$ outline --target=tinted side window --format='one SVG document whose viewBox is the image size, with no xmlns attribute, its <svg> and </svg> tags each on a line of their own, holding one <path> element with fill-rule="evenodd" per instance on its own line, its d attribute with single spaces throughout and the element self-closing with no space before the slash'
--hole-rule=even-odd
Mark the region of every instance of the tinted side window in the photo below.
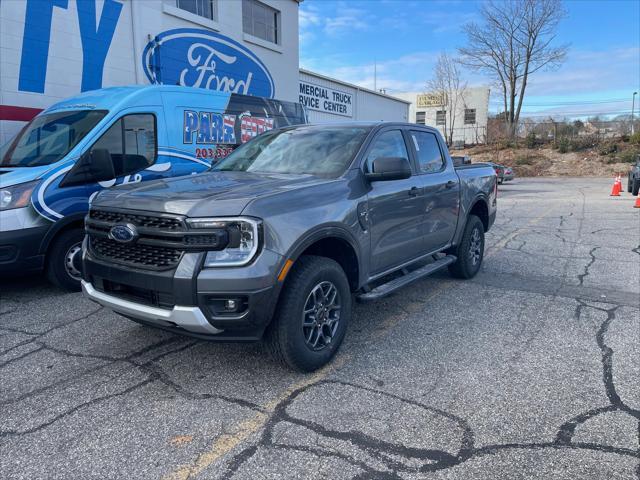
<svg viewBox="0 0 640 480">
<path fill-rule="evenodd" d="M 444 167 L 444 161 L 435 135 L 427 132 L 411 131 L 411 135 L 417 152 L 419 167 L 421 173 L 431 173 L 439 171 Z"/>
<path fill-rule="evenodd" d="M 371 167 L 372 163 L 376 158 L 385 157 L 401 157 L 407 159 L 409 158 L 403 136 L 400 130 L 391 130 L 378 135 L 374 141 L 367 157 L 367 163 L 368 171 L 372 172 Z"/>
<path fill-rule="evenodd" d="M 156 159 L 156 140 L 155 119 L 152 114 L 134 114 L 122 117 L 109 128 L 92 147 L 91 150 L 103 149 L 110 153 L 114 168 L 117 177 L 134 173 L 144 169 L 153 164 Z"/>
</svg>

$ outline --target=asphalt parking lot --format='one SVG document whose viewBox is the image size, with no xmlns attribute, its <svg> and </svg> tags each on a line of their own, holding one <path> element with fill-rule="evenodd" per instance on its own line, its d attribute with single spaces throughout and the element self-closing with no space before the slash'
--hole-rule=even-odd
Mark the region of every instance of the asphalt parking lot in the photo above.
<svg viewBox="0 0 640 480">
<path fill-rule="evenodd" d="M 610 179 L 520 179 L 501 187 L 497 223 L 488 235 L 484 268 L 473 281 L 457 281 L 442 273 L 375 304 L 358 305 L 340 354 L 329 367 L 310 375 L 294 374 L 271 362 L 256 345 L 222 345 L 200 342 L 139 326 L 75 294 L 64 294 L 38 278 L 1 280 L 0 310 L 0 479 L 71 478 L 137 478 L 149 479 L 223 478 L 528 479 L 640 479 L 640 213 L 629 194 L 609 198 Z"/>
</svg>

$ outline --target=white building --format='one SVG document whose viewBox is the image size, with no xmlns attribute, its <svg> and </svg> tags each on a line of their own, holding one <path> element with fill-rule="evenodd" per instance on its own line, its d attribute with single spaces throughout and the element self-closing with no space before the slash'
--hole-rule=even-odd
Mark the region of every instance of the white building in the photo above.
<svg viewBox="0 0 640 480">
<path fill-rule="evenodd" d="M 299 72 L 298 0 L 21 0 L 11 1 L 1 0 L 0 5 L 0 144 L 15 134 L 22 125 L 41 110 L 61 99 L 89 90 L 111 86 L 154 83 L 176 84 L 228 91 L 292 101 L 300 101 L 303 79 L 306 101 L 316 93 L 320 95 L 318 106 L 309 109 L 311 120 L 407 120 L 409 103 L 305 71 Z"/>
<path fill-rule="evenodd" d="M 453 122 L 453 145 L 473 144 L 484 143 L 486 139 L 490 91 L 489 87 L 468 87 L 456 94 L 457 98 L 448 98 L 444 95 L 422 92 L 410 92 L 397 94 L 398 97 L 411 102 L 409 113 L 409 122 L 432 126 L 438 128 L 448 141 L 451 133 L 451 126 Z"/>
<path fill-rule="evenodd" d="M 383 121 L 408 121 L 410 102 L 312 72 L 300 69 L 299 102 L 307 108 L 308 116 L 311 122 L 317 123 L 340 120 Z"/>
</svg>

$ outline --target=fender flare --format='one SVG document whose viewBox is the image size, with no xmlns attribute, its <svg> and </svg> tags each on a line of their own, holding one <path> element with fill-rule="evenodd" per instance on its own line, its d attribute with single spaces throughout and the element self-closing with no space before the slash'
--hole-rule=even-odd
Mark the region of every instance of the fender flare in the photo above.
<svg viewBox="0 0 640 480">
<path fill-rule="evenodd" d="M 39 253 L 46 255 L 49 248 L 52 242 L 61 231 L 74 224 L 80 223 L 84 226 L 84 219 L 87 213 L 75 213 L 66 216 L 56 222 L 51 226 L 42 240 L 40 246 Z"/>
<path fill-rule="evenodd" d="M 479 192 L 473 199 L 469 204 L 469 207 L 464 210 L 464 222 L 458 222 L 458 226 L 455 235 L 453 245 L 458 245 L 466 227 L 468 219 L 470 213 L 473 209 L 479 202 L 483 202 L 486 206 L 488 213 L 489 211 L 489 205 L 487 196 L 483 192 Z"/>
<path fill-rule="evenodd" d="M 358 265 L 358 283 L 362 284 L 363 275 L 362 258 L 362 253 L 360 248 L 358 242 L 351 232 L 350 232 L 340 224 L 326 224 L 315 227 L 307 232 L 292 245 L 283 257 L 283 262 L 289 259 L 295 263 L 304 251 L 316 242 L 325 238 L 338 238 L 346 242 L 352 248 L 355 253 Z"/>
</svg>

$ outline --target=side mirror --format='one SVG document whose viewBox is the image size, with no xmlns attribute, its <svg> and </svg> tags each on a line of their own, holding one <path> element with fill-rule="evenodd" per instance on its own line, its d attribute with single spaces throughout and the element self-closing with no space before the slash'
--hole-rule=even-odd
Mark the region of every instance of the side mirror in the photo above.
<svg viewBox="0 0 640 480">
<path fill-rule="evenodd" d="M 378 157 L 372 161 L 372 171 L 365 174 L 366 178 L 370 181 L 384 181 L 405 179 L 411 177 L 412 173 L 411 166 L 407 158 L 401 157 Z"/>
<path fill-rule="evenodd" d="M 92 149 L 83 154 L 61 182 L 59 187 L 64 187 L 96 182 L 110 180 L 116 177 L 114 166 L 110 152 L 106 149 Z"/>
<path fill-rule="evenodd" d="M 88 164 L 89 173 L 93 181 L 101 181 L 110 180 L 116 177 L 116 175 L 111 154 L 107 149 L 93 149 L 81 156 L 81 161 L 85 160 Z"/>
</svg>

